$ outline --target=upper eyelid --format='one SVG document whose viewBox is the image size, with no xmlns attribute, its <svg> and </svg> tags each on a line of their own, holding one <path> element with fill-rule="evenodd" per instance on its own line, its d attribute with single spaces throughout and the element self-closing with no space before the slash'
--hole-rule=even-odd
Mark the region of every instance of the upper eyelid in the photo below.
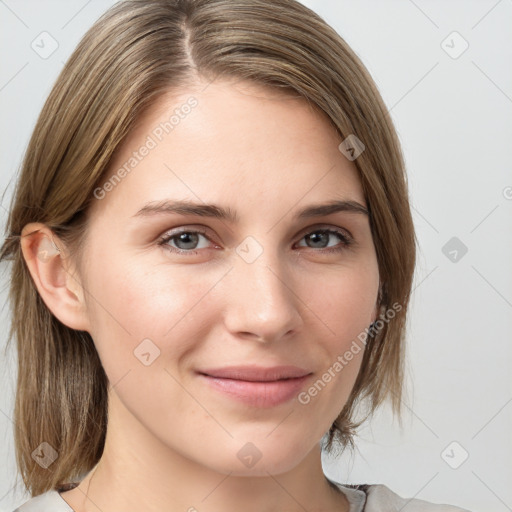
<svg viewBox="0 0 512 512">
<path fill-rule="evenodd" d="M 299 232 L 298 236 L 302 237 L 306 234 L 317 231 L 327 230 L 336 231 L 340 231 L 351 239 L 354 238 L 352 234 L 348 229 L 343 227 L 325 224 L 318 224 L 305 228 Z"/>
</svg>

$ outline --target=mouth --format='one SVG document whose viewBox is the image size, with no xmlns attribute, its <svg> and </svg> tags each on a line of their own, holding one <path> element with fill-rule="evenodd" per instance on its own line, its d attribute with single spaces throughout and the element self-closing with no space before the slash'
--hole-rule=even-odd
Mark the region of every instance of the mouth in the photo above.
<svg viewBox="0 0 512 512">
<path fill-rule="evenodd" d="M 254 366 L 239 366 L 202 370 L 197 372 L 199 377 L 214 390 L 233 400 L 239 401 L 251 406 L 264 408 L 273 407 L 289 401 L 298 394 L 312 373 L 305 369 L 293 366 L 258 367 Z"/>
</svg>

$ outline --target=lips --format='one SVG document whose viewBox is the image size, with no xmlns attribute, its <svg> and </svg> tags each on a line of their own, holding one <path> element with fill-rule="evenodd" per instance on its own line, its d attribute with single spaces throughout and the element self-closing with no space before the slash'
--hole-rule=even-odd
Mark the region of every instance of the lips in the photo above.
<svg viewBox="0 0 512 512">
<path fill-rule="evenodd" d="M 258 382 L 265 382 L 302 377 L 312 373 L 302 368 L 288 365 L 288 366 L 261 367 L 255 366 L 234 366 L 221 368 L 207 369 L 198 372 L 212 377 Z"/>
<path fill-rule="evenodd" d="M 201 370 L 198 375 L 210 388 L 228 398 L 254 407 L 267 408 L 276 406 L 287 402 L 296 397 L 305 384 L 312 372 L 295 366 L 258 367 L 254 366 L 238 366 Z"/>
</svg>

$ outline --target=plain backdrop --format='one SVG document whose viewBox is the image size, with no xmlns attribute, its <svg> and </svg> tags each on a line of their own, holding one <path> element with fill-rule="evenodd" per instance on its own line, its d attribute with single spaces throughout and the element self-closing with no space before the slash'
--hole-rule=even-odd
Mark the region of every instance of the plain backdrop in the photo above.
<svg viewBox="0 0 512 512">
<path fill-rule="evenodd" d="M 303 0 L 341 34 L 368 67 L 390 111 L 400 137 L 406 159 L 419 251 L 408 333 L 408 393 L 404 402 L 404 424 L 401 430 L 386 407 L 360 431 L 355 452 L 337 459 L 323 458 L 326 475 L 344 483 L 383 483 L 403 496 L 459 505 L 473 511 L 502 512 L 512 509 L 512 388 L 511 384 L 512 328 L 512 0 Z M 0 130 L 1 158 L 0 185 L 6 191 L 0 210 L 3 228 L 16 174 L 38 113 L 64 63 L 86 30 L 114 2 L 105 0 L 76 0 L 56 1 L 0 0 Z M 15 354 L 2 352 L 0 363 L 0 510 L 11 511 L 28 498 L 21 484 L 16 484 L 12 413 L 16 371 Z M 9 322 L 7 266 L 4 262 L 1 271 L 1 346 L 5 345 Z M 40 55 L 32 47 L 44 31 L 59 45 L 50 56 Z"/>
</svg>

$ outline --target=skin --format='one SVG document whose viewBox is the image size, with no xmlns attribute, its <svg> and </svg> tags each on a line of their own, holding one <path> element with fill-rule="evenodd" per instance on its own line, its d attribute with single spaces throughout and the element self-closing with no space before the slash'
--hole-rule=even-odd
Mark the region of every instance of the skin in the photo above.
<svg viewBox="0 0 512 512">
<path fill-rule="evenodd" d="M 344 494 L 331 488 L 322 472 L 320 442 L 348 398 L 361 364 L 362 350 L 305 406 L 294 399 L 270 408 L 254 407 L 234 400 L 206 385 L 193 370 L 238 364 L 297 365 L 313 372 L 303 389 L 309 388 L 336 360 L 377 316 L 378 265 L 367 215 L 342 211 L 318 218 L 298 219 L 294 215 L 305 206 L 340 199 L 366 204 L 356 166 L 337 149 L 342 139 L 326 118 L 302 100 L 247 82 L 220 81 L 165 95 L 144 116 L 113 161 L 112 173 L 125 163 L 157 125 L 194 94 L 199 104 L 116 186 L 92 206 L 82 269 L 77 269 L 62 243 L 45 225 L 33 223 L 24 227 L 22 242 L 22 251 L 41 297 L 61 323 L 91 333 L 110 383 L 108 431 L 103 457 L 77 488 L 60 494 L 77 512 L 141 510 L 281 512 L 349 511 Z M 143 218 L 132 217 L 146 202 L 165 199 L 184 199 L 221 205 L 237 212 L 238 222 L 196 216 L 172 214 Z M 158 246 L 159 237 L 179 229 L 203 228 L 207 235 L 183 244 L 176 238 Z M 133 353 L 146 337 L 161 351 L 147 367 Z M 338 229 L 350 234 L 354 242 L 347 248 L 335 233 L 313 244 L 308 236 L 322 228 Z M 250 235 L 263 252 L 250 264 L 235 250 Z M 261 452 L 261 459 L 251 467 L 244 465 L 236 455 L 249 441 Z M 40 256 L 51 238 L 60 250 Z M 179 255 L 171 250 L 197 248 L 196 254 Z M 340 252 L 325 252 L 337 246 Z"/>
</svg>

